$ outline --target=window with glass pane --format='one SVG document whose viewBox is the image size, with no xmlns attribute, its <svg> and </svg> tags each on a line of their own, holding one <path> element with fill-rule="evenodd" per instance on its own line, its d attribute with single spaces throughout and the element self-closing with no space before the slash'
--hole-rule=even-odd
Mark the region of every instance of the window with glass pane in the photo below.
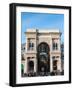
<svg viewBox="0 0 73 90">
<path fill-rule="evenodd" d="M 56 42 L 55 47 L 56 45 L 56 51 L 58 48 L 58 44 Z"/>
<path fill-rule="evenodd" d="M 53 50 L 58 50 L 58 44 L 54 42 L 53 43 Z"/>
<path fill-rule="evenodd" d="M 34 46 L 34 43 L 30 42 L 29 45 L 29 50 L 33 50 Z"/>
</svg>

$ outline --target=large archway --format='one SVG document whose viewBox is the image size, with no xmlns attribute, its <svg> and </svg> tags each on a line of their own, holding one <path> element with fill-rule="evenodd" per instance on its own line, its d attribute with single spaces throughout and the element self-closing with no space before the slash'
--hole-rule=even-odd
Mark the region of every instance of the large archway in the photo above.
<svg viewBox="0 0 73 90">
<path fill-rule="evenodd" d="M 37 53 L 38 61 L 38 73 L 42 75 L 42 74 L 45 75 L 49 72 L 50 72 L 50 56 L 49 51 L 50 53 L 50 48 L 48 44 L 44 42 L 43 42 L 39 44 L 37 49 L 38 55 Z"/>
</svg>

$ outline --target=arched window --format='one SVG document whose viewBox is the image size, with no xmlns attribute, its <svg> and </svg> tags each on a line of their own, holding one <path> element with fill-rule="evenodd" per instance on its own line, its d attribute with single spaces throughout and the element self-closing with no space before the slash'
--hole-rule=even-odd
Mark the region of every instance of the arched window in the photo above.
<svg viewBox="0 0 73 90">
<path fill-rule="evenodd" d="M 43 52 L 48 53 L 49 52 L 49 48 L 48 44 L 47 44 L 43 42 L 44 43 L 42 43 L 38 46 L 38 50 L 39 52 Z"/>
</svg>

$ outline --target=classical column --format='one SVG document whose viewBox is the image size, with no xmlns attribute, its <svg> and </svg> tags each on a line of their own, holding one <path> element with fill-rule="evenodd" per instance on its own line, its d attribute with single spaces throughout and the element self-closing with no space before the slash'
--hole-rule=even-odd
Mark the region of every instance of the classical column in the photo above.
<svg viewBox="0 0 73 90">
<path fill-rule="evenodd" d="M 53 70 L 53 62 L 51 53 L 52 51 L 52 38 L 51 36 L 50 43 L 50 72 L 54 71 Z"/>
<path fill-rule="evenodd" d="M 27 37 L 26 39 L 26 53 L 27 51 Z"/>
<path fill-rule="evenodd" d="M 38 43 L 37 36 L 37 30 L 36 32 L 35 43 L 35 50 L 37 53 L 37 47 Z"/>
<path fill-rule="evenodd" d="M 35 37 L 34 44 L 35 44 L 34 46 L 34 50 L 36 53 L 37 44 L 36 39 Z"/>
<path fill-rule="evenodd" d="M 52 51 L 52 39 L 51 37 L 50 44 L 50 51 Z"/>
<path fill-rule="evenodd" d="M 58 44 L 59 51 L 61 51 L 61 44 L 60 39 L 59 37 Z"/>
<path fill-rule="evenodd" d="M 37 72 L 37 60 L 35 56 L 34 65 L 34 72 Z"/>
<path fill-rule="evenodd" d="M 57 64 L 58 70 L 61 72 L 62 71 L 61 66 L 61 56 L 60 56 Z"/>
<path fill-rule="evenodd" d="M 25 73 L 27 73 L 28 64 L 27 59 L 26 57 L 25 61 L 24 72 Z"/>
<path fill-rule="evenodd" d="M 28 38 L 26 38 L 26 53 L 28 50 Z"/>
</svg>

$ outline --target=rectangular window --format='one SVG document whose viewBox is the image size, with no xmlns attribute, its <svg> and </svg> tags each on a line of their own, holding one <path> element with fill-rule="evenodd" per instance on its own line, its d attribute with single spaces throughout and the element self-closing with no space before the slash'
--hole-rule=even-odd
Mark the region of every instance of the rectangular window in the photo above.
<svg viewBox="0 0 73 90">
<path fill-rule="evenodd" d="M 53 50 L 58 50 L 58 44 L 57 43 L 53 43 Z"/>
<path fill-rule="evenodd" d="M 53 43 L 53 50 L 55 50 L 55 43 Z"/>
<path fill-rule="evenodd" d="M 33 50 L 34 48 L 34 43 L 29 43 L 29 50 Z"/>
</svg>

